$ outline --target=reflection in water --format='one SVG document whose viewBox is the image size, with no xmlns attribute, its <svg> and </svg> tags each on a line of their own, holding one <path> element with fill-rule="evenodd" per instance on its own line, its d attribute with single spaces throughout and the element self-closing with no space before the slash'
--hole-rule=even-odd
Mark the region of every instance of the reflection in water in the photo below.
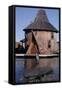
<svg viewBox="0 0 62 90">
<path fill-rule="evenodd" d="M 45 64 L 47 67 L 52 67 L 53 71 L 52 73 L 44 76 L 41 80 L 41 82 L 44 81 L 58 81 L 59 79 L 59 58 L 57 57 L 53 57 L 55 58 L 44 58 L 46 59 L 42 58 L 40 59 L 39 64 L 40 62 L 39 67 L 44 67 Z M 16 73 L 15 71 L 16 75 L 15 73 L 16 77 L 16 83 L 24 83 L 25 79 L 24 81 L 24 74 L 25 70 L 24 63 L 25 60 L 21 58 L 16 58 Z M 34 60 L 34 59 L 35 58 L 31 59 Z M 28 60 L 29 60 L 29 59 L 28 58 Z"/>
<path fill-rule="evenodd" d="M 23 82 L 24 70 L 24 60 L 22 59 L 16 58 L 16 82 L 18 83 Z"/>
</svg>

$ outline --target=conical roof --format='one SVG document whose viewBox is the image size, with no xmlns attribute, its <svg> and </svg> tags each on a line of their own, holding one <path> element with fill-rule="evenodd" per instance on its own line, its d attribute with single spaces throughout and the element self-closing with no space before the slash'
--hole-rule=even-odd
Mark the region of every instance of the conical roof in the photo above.
<svg viewBox="0 0 62 90">
<path fill-rule="evenodd" d="M 45 11 L 43 10 L 39 10 L 34 21 L 35 22 L 40 22 L 38 21 L 43 22 L 49 22 Z"/>
<path fill-rule="evenodd" d="M 56 28 L 50 23 L 46 14 L 45 10 L 41 10 L 43 9 L 39 10 L 33 22 L 27 26 L 24 30 L 25 31 L 31 30 L 35 31 L 39 30 L 40 31 L 47 31 L 58 32 Z"/>
</svg>

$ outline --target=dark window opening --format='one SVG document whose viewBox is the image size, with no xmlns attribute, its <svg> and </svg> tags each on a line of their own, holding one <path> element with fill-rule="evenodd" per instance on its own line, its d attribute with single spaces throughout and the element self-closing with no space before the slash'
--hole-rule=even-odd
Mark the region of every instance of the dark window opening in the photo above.
<svg viewBox="0 0 62 90">
<path fill-rule="evenodd" d="M 51 37 L 53 40 L 54 36 L 53 31 L 51 34 Z"/>
<path fill-rule="evenodd" d="M 48 48 L 51 48 L 51 41 L 49 39 L 48 44 Z"/>
</svg>

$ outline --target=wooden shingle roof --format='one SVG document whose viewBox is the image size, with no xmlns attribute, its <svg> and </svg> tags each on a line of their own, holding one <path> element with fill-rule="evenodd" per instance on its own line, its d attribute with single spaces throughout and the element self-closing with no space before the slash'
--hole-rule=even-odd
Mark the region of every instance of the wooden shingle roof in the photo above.
<svg viewBox="0 0 62 90">
<path fill-rule="evenodd" d="M 30 30 L 29 31 L 31 30 L 36 31 L 38 30 L 41 31 L 45 31 L 58 32 L 58 31 L 49 21 L 45 11 L 43 10 L 39 10 L 33 22 L 27 26 L 27 27 L 22 30 L 26 31 Z"/>
</svg>

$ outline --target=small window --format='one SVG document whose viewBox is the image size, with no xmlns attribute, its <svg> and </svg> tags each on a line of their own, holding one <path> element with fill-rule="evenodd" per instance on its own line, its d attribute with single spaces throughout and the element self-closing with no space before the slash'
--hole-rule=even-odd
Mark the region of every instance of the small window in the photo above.
<svg viewBox="0 0 62 90">
<path fill-rule="evenodd" d="M 51 48 L 51 41 L 49 39 L 48 44 L 48 48 Z"/>
<path fill-rule="evenodd" d="M 54 36 L 53 31 L 51 34 L 51 37 L 53 40 Z"/>
</svg>

